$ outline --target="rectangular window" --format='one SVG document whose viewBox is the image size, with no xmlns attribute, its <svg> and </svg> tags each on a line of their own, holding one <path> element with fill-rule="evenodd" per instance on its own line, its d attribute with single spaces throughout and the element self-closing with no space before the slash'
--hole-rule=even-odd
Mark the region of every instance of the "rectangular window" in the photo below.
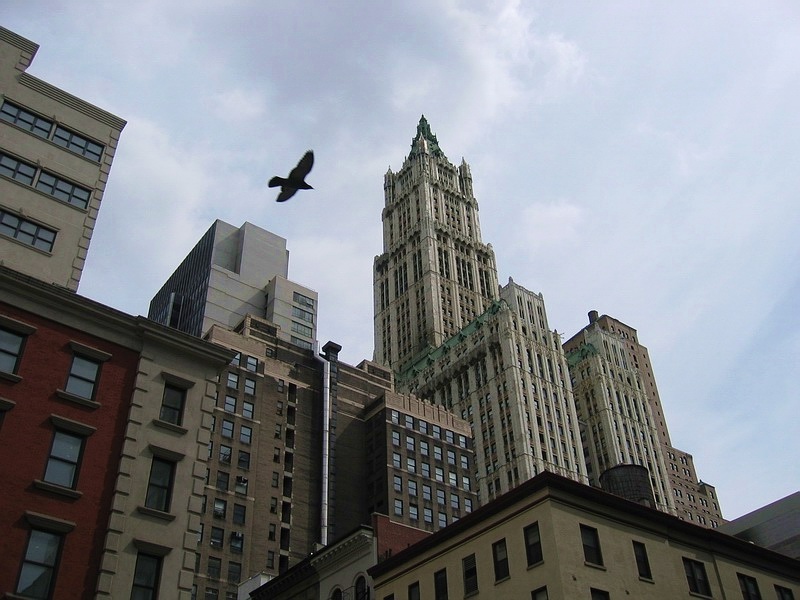
<svg viewBox="0 0 800 600">
<path fill-rule="evenodd" d="M 737 576 L 742 594 L 743 600 L 761 600 L 761 597 L 757 581 L 754 577 L 742 574 L 737 572 Z"/>
<path fill-rule="evenodd" d="M 505 538 L 494 543 L 492 547 L 495 581 L 499 581 L 508 577 L 509 577 L 509 567 L 507 550 Z"/>
<path fill-rule="evenodd" d="M 21 128 L 31 132 L 40 137 L 48 139 L 53 126 L 52 121 L 38 116 L 6 100 L 0 109 L 0 119 L 14 124 Z"/>
<path fill-rule="evenodd" d="M 22 352 L 25 336 L 13 331 L 4 328 L 0 328 L 0 371 L 15 374 L 17 373 Z"/>
<path fill-rule="evenodd" d="M 223 491 L 227 491 L 229 487 L 229 473 L 221 471 L 218 471 L 216 481 L 216 489 Z"/>
<path fill-rule="evenodd" d="M 298 304 L 312 308 L 314 307 L 315 303 L 313 299 L 295 291 L 293 294 L 293 301 Z"/>
<path fill-rule="evenodd" d="M 213 516 L 216 518 L 223 519 L 226 517 L 227 501 L 223 499 L 215 499 L 214 501 Z"/>
<path fill-rule="evenodd" d="M 96 360 L 77 354 L 74 354 L 65 390 L 70 393 L 86 399 L 92 399 L 94 395 L 100 368 L 100 362 Z"/>
<path fill-rule="evenodd" d="M 443 528 L 447 526 L 447 517 L 446 513 L 440 512 L 438 514 L 438 524 L 440 528 Z"/>
<path fill-rule="evenodd" d="M 232 552 L 237 553 L 242 553 L 244 544 L 244 534 L 241 532 L 232 532 L 230 542 L 230 548 Z"/>
<path fill-rule="evenodd" d="M 443 569 L 434 573 L 434 600 L 448 600 L 448 595 L 447 578 L 446 569 Z"/>
<path fill-rule="evenodd" d="M 410 497 L 416 497 L 417 495 L 417 482 L 409 479 L 408 484 L 408 493 Z"/>
<path fill-rule="evenodd" d="M 401 456 L 399 453 L 393 453 L 392 456 L 393 463 L 392 463 L 395 468 L 400 468 L 402 467 Z"/>
<path fill-rule="evenodd" d="M 590 588 L 590 596 L 591 600 L 610 600 L 610 594 L 606 591 L 593 588 Z"/>
<path fill-rule="evenodd" d="M 597 529 L 581 524 L 580 527 L 581 538 L 583 546 L 585 561 L 597 565 L 604 565 L 600 546 L 599 535 Z"/>
<path fill-rule="evenodd" d="M 245 370 L 252 372 L 256 372 L 258 368 L 258 362 L 259 362 L 257 358 L 253 356 L 247 356 L 245 366 Z"/>
<path fill-rule="evenodd" d="M 395 492 L 401 493 L 402 491 L 402 478 L 398 475 L 394 475 L 393 478 L 393 488 Z"/>
<path fill-rule="evenodd" d="M 393 446 L 400 446 L 401 441 L 401 437 L 399 432 L 397 431 L 392 431 L 392 442 Z"/>
<path fill-rule="evenodd" d="M 16 159 L 9 155 L 0 153 L 0 175 L 4 175 L 10 178 L 27 185 L 32 185 L 36 174 L 36 167 L 32 164 L 27 163 Z"/>
<path fill-rule="evenodd" d="M 71 433 L 57 430 L 54 434 L 49 458 L 45 469 L 44 481 L 57 485 L 73 489 L 77 487 L 79 466 L 83 448 L 84 438 Z"/>
<path fill-rule="evenodd" d="M 42 170 L 36 183 L 35 188 L 57 199 L 82 209 L 87 209 L 91 195 L 91 190 L 72 183 L 51 173 Z"/>
<path fill-rule="evenodd" d="M 242 425 L 240 428 L 240 436 L 239 438 L 241 443 L 250 445 L 252 436 L 252 427 Z"/>
<path fill-rule="evenodd" d="M 237 400 L 235 396 L 227 395 L 226 394 L 224 402 L 224 407 L 223 407 L 225 411 L 231 413 L 235 413 L 236 411 Z"/>
<path fill-rule="evenodd" d="M 408 457 L 407 460 L 407 470 L 411 473 L 416 473 L 416 461 L 414 458 Z"/>
<path fill-rule="evenodd" d="M 103 150 L 103 146 L 92 141 L 61 126 L 57 126 L 53 136 L 53 142 L 75 153 L 85 157 L 95 162 L 100 162 Z"/>
<path fill-rule="evenodd" d="M 413 504 L 409 504 L 409 518 L 414 521 L 418 521 L 418 506 Z"/>
<path fill-rule="evenodd" d="M 421 600 L 420 591 L 420 587 L 419 582 L 414 582 L 408 586 L 408 600 Z"/>
<path fill-rule="evenodd" d="M 548 595 L 546 586 L 533 590 L 531 593 L 531 600 L 548 600 Z"/>
<path fill-rule="evenodd" d="M 543 559 L 543 554 L 539 530 L 538 521 L 525 528 L 523 532 L 526 551 L 527 563 L 530 566 L 540 563 Z"/>
<path fill-rule="evenodd" d="M 221 433 L 222 437 L 229 438 L 233 438 L 234 432 L 234 422 L 229 420 L 224 419 L 222 422 Z"/>
<path fill-rule="evenodd" d="M 165 384 L 160 413 L 159 418 L 163 421 L 177 425 L 181 425 L 185 402 L 186 390 L 170 384 Z"/>
<path fill-rule="evenodd" d="M 407 435 L 406 436 L 406 449 L 411 452 L 415 451 L 415 438 L 411 436 Z"/>
<path fill-rule="evenodd" d="M 238 464 L 239 468 L 246 469 L 250 469 L 250 453 L 242 450 L 240 450 L 238 456 Z"/>
<path fill-rule="evenodd" d="M 403 501 L 400 499 L 395 499 L 394 502 L 394 514 L 397 516 L 403 516 Z"/>
<path fill-rule="evenodd" d="M 423 499 L 429 501 L 432 499 L 432 489 L 429 485 L 425 484 L 422 485 Z"/>
<path fill-rule="evenodd" d="M 251 395 L 255 395 L 256 391 L 256 380 L 249 378 L 245 378 L 244 385 L 244 393 Z"/>
<path fill-rule="evenodd" d="M 209 578 L 215 579 L 219 579 L 221 574 L 222 562 L 220 558 L 214 557 L 209 557 L 207 567 L 207 574 Z"/>
<path fill-rule="evenodd" d="M 778 600 L 794 600 L 794 596 L 792 590 L 775 584 L 775 589 Z"/>
<path fill-rule="evenodd" d="M 155 599 L 158 595 L 158 589 L 160 577 L 162 561 L 160 557 L 139 552 L 137 556 L 131 592 L 131 600 Z"/>
<path fill-rule="evenodd" d="M 235 493 L 242 494 L 246 495 L 248 490 L 249 481 L 248 478 L 241 476 L 236 476 L 234 489 Z"/>
<path fill-rule="evenodd" d="M 210 546 L 217 548 L 222 548 L 224 544 L 224 529 L 217 527 L 212 527 L 211 531 L 210 540 Z"/>
<path fill-rule="evenodd" d="M 469 498 L 465 498 L 464 500 L 464 504 L 465 512 L 468 513 L 472 512 L 473 508 L 472 500 Z"/>
<path fill-rule="evenodd" d="M 56 231 L 52 230 L 4 210 L 0 210 L 0 234 L 7 236 L 25 244 L 46 252 L 52 252 L 56 236 Z"/>
<path fill-rule="evenodd" d="M 444 490 L 438 489 L 437 490 L 437 500 L 438 504 L 444 506 L 446 503 L 446 495 Z"/>
<path fill-rule="evenodd" d="M 16 589 L 16 593 L 25 597 L 46 600 L 51 598 L 55 582 L 57 568 L 63 537 L 55 533 L 33 529 L 31 529 Z"/>
<path fill-rule="evenodd" d="M 478 590 L 478 579 L 475 555 L 472 554 L 462 559 L 463 578 L 465 595 L 479 591 Z"/>
<path fill-rule="evenodd" d="M 308 322 L 313 323 L 314 317 L 313 313 L 302 309 L 298 307 L 292 307 L 292 316 L 301 320 Z"/>
<path fill-rule="evenodd" d="M 232 450 L 231 446 L 223 445 L 221 444 L 219 448 L 219 462 L 226 464 L 230 464 L 232 456 Z"/>
<path fill-rule="evenodd" d="M 247 401 L 243 401 L 242 410 L 242 415 L 246 418 L 254 419 L 254 404 Z"/>
<path fill-rule="evenodd" d="M 420 441 L 420 451 L 421 455 L 426 456 L 430 455 L 429 454 L 429 445 L 427 441 L 421 440 Z"/>
<path fill-rule="evenodd" d="M 425 507 L 424 509 L 423 507 L 423 512 L 424 522 L 427 524 L 432 524 L 433 522 L 433 516 L 432 509 L 427 507 Z"/>
<path fill-rule="evenodd" d="M 632 543 L 639 576 L 646 579 L 652 579 L 652 574 L 645 545 L 641 542 L 633 541 Z"/>
<path fill-rule="evenodd" d="M 237 373 L 232 372 L 228 372 L 227 377 L 227 387 L 234 389 L 238 389 L 239 377 Z"/>
<path fill-rule="evenodd" d="M 228 564 L 228 574 L 227 578 L 229 583 L 238 584 L 241 579 L 241 573 L 242 565 L 238 562 L 230 561 Z"/>
<path fill-rule="evenodd" d="M 697 593 L 702 595 L 711 596 L 710 586 L 706 574 L 705 565 L 701 562 L 683 557 L 683 563 L 688 585 L 691 592 Z"/>
<path fill-rule="evenodd" d="M 299 323 L 295 321 L 292 321 L 291 328 L 292 332 L 307 337 L 313 337 L 313 329 L 306 325 Z"/>
<path fill-rule="evenodd" d="M 174 472 L 174 463 L 159 457 L 153 457 L 146 495 L 145 504 L 146 507 L 168 513 L 170 506 Z"/>
<path fill-rule="evenodd" d="M 246 517 L 246 506 L 238 504 L 234 504 L 233 511 L 233 524 L 244 524 Z"/>
</svg>

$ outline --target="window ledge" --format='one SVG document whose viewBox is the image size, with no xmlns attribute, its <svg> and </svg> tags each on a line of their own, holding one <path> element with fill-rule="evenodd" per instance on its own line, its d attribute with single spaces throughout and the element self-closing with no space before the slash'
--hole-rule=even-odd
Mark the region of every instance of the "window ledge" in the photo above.
<svg viewBox="0 0 800 600">
<path fill-rule="evenodd" d="M 654 584 L 655 582 L 652 578 L 640 576 L 639 579 L 641 581 L 648 583 Z"/>
<path fill-rule="evenodd" d="M 16 406 L 16 402 L 12 400 L 0 397 L 0 411 L 8 411 L 12 409 Z"/>
<path fill-rule="evenodd" d="M 166 521 L 171 522 L 177 517 L 173 514 L 155 509 L 150 508 L 145 506 L 139 505 L 137 507 L 137 511 L 142 514 L 160 519 Z"/>
<path fill-rule="evenodd" d="M 82 497 L 83 493 L 77 490 L 63 486 L 37 479 L 36 478 L 33 482 L 34 487 L 44 491 L 50 492 L 73 499 L 78 499 Z"/>
<path fill-rule="evenodd" d="M 179 425 L 175 424 L 159 419 L 153 419 L 152 421 L 153 425 L 173 432 L 182 435 L 188 434 L 188 429 Z"/>
<path fill-rule="evenodd" d="M 698 592 L 694 592 L 690 591 L 689 594 L 690 596 L 700 598 L 706 599 L 713 598 L 713 596 L 704 594 Z"/>
<path fill-rule="evenodd" d="M 527 569 L 529 570 L 537 567 L 545 563 L 544 562 L 543 560 L 538 561 L 538 562 L 528 565 Z"/>
<path fill-rule="evenodd" d="M 607 568 L 603 565 L 598 564 L 587 561 L 583 561 L 585 566 L 604 571 L 607 571 Z"/>
<path fill-rule="evenodd" d="M 503 577 L 494 581 L 495 585 L 497 585 L 505 582 L 510 580 L 510 575 L 507 575 Z"/>
<path fill-rule="evenodd" d="M 92 400 L 73 394 L 61 389 L 57 389 L 56 394 L 60 399 L 75 403 L 94 410 L 101 407 L 101 404 Z"/>
<path fill-rule="evenodd" d="M 0 379 L 3 379 L 12 383 L 18 383 L 22 381 L 22 377 L 16 374 L 0 371 Z"/>
</svg>

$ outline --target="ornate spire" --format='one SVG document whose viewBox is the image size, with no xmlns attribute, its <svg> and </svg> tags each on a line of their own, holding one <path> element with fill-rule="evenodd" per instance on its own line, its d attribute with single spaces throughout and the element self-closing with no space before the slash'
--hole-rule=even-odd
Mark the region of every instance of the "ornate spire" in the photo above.
<svg viewBox="0 0 800 600">
<path fill-rule="evenodd" d="M 409 157 L 412 157 L 421 153 L 429 153 L 437 157 L 442 157 L 446 158 L 439 146 L 437 138 L 432 132 L 426 118 L 422 115 L 419 122 L 416 135 L 412 142 Z"/>
</svg>

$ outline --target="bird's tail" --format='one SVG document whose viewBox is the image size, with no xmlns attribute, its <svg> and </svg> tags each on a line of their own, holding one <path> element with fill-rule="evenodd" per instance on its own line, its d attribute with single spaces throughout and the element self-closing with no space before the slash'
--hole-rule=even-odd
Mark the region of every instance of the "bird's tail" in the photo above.
<svg viewBox="0 0 800 600">
<path fill-rule="evenodd" d="M 268 183 L 268 187 L 279 187 L 283 185 L 287 180 L 283 178 L 276 176 L 275 176 L 270 179 Z"/>
</svg>

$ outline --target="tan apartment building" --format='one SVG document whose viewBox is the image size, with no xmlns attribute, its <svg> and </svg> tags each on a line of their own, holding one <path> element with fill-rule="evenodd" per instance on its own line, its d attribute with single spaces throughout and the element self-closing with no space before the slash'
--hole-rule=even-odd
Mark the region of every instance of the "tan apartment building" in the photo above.
<svg viewBox="0 0 800 600">
<path fill-rule="evenodd" d="M 4 265 L 73 291 L 77 290 L 118 142 L 125 121 L 26 72 L 38 51 L 38 45 L 0 26 L 0 251 Z"/>
<path fill-rule="evenodd" d="M 639 341 L 638 331 L 615 318 L 590 311 L 588 325 L 563 344 L 567 355 L 578 414 L 583 426 L 584 448 L 590 479 L 593 485 L 598 485 L 602 472 L 619 464 L 638 464 L 649 468 L 656 503 L 660 509 L 701 525 L 714 528 L 724 521 L 715 488 L 697 477 L 692 455 L 676 448 L 672 445 L 648 350 Z"/>
<path fill-rule="evenodd" d="M 789 600 L 800 594 L 800 562 L 793 559 L 724 534 L 683 521 L 671 515 L 623 499 L 546 471 L 455 523 L 369 569 L 377 600 L 445 600 L 449 598 L 506 598 L 607 600 L 617 598 L 672 600 L 696 598 L 775 598 Z"/>
</svg>

